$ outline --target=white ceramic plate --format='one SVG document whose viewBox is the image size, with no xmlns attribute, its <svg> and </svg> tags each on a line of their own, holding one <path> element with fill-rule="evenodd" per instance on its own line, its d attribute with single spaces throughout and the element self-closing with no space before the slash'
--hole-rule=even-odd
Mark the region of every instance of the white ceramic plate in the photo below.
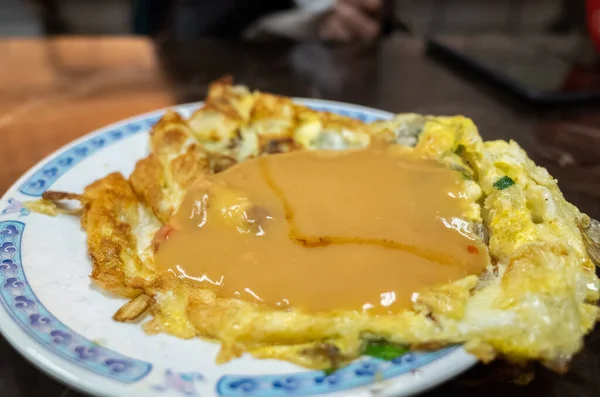
<svg viewBox="0 0 600 397">
<path fill-rule="evenodd" d="M 108 295 L 92 285 L 89 278 L 91 264 L 86 251 L 85 236 L 75 216 L 50 217 L 31 213 L 20 203 L 39 197 L 46 189 L 80 192 L 87 184 L 115 170 L 129 176 L 136 161 L 147 154 L 148 131 L 165 111 L 161 110 L 117 123 L 85 136 L 47 157 L 20 179 L 0 201 L 0 331 L 17 350 L 41 369 L 70 386 L 98 396 L 200 396 L 204 397 L 301 396 L 408 396 L 437 385 L 472 366 L 477 361 L 460 347 L 453 347 L 430 353 L 409 353 L 392 361 L 364 358 L 328 376 L 320 371 L 310 371 L 286 362 L 275 360 L 259 360 L 246 356 L 223 365 L 214 364 L 218 346 L 201 340 L 182 340 L 166 335 L 147 336 L 139 325 L 113 322 L 111 317 L 124 301 Z M 297 101 L 314 108 L 339 113 L 366 121 L 391 117 L 389 113 L 353 105 L 332 102 L 301 99 Z M 176 106 L 177 111 L 188 117 L 200 104 Z"/>
</svg>

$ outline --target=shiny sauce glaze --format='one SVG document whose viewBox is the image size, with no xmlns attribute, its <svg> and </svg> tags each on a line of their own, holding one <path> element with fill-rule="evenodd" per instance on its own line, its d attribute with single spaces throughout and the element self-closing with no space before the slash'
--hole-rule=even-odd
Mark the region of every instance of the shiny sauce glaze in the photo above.
<svg viewBox="0 0 600 397">
<path fill-rule="evenodd" d="M 470 234 L 468 224 L 462 217 L 468 203 L 464 195 L 464 181 L 461 173 L 447 168 L 432 160 L 421 159 L 411 154 L 372 149 L 340 152 L 314 152 L 304 151 L 259 157 L 239 164 L 221 173 L 200 177 L 188 192 L 182 205 L 169 224 L 157 236 L 156 264 L 158 269 L 198 283 L 198 287 L 214 289 L 220 297 L 236 297 L 278 308 L 297 308 L 310 312 L 341 310 L 367 311 L 373 314 L 394 313 L 410 307 L 414 294 L 426 288 L 458 280 L 468 275 L 480 273 L 488 262 L 486 247 Z"/>
</svg>

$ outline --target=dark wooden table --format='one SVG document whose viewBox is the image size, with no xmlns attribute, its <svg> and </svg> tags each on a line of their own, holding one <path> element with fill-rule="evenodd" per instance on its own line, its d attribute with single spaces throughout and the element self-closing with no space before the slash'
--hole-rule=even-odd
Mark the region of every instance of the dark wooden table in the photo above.
<svg viewBox="0 0 600 397">
<path fill-rule="evenodd" d="M 547 167 L 558 180 L 567 198 L 593 217 L 600 218 L 600 112 L 593 109 L 537 109 L 497 92 L 476 79 L 453 72 L 424 55 L 422 41 L 392 36 L 379 44 L 367 46 L 327 47 L 317 44 L 264 43 L 258 44 L 207 41 L 188 43 L 163 42 L 158 44 L 136 38 L 65 38 L 49 40 L 0 40 L 0 191 L 4 191 L 24 172 L 44 156 L 75 138 L 104 125 L 135 114 L 174 104 L 202 99 L 210 81 L 226 73 L 234 75 L 238 81 L 254 88 L 292 96 L 319 97 L 356 103 L 395 112 L 417 112 L 433 114 L 464 114 L 474 119 L 485 139 L 513 139 L 520 143 L 538 163 Z M 570 373 L 560 376 L 535 367 L 535 379 L 527 386 L 519 386 L 512 371 L 499 364 L 477 367 L 462 376 L 426 394 L 430 397 L 459 395 L 465 397 L 528 396 L 559 397 L 600 396 L 600 328 L 588 337 L 585 350 L 574 359 Z M 52 380 L 24 360 L 0 336 L 0 397 L 75 396 L 79 394 Z"/>
</svg>

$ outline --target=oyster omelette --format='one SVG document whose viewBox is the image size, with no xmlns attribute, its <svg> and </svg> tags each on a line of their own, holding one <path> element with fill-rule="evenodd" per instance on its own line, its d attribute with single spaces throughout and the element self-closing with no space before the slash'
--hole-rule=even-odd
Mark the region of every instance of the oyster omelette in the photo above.
<svg viewBox="0 0 600 397">
<path fill-rule="evenodd" d="M 259 358 L 278 358 L 312 368 L 336 368 L 366 353 L 389 359 L 409 349 L 434 349 L 458 343 L 484 362 L 499 356 L 517 363 L 536 360 L 555 370 L 563 371 L 599 318 L 599 283 L 594 264 L 599 256 L 593 220 L 565 200 L 556 183 L 544 168 L 536 166 L 516 142 L 483 141 L 471 119 L 400 114 L 388 120 L 368 123 L 335 114 L 319 112 L 297 104 L 289 98 L 249 90 L 225 78 L 211 84 L 206 103 L 187 120 L 171 110 L 150 131 L 150 155 L 139 161 L 129 179 L 116 172 L 90 184 L 81 194 L 49 191 L 33 206 L 42 212 L 57 213 L 62 200 L 78 200 L 92 266 L 91 280 L 105 290 L 130 299 L 114 316 L 115 321 L 134 321 L 150 316 L 143 326 L 148 334 L 163 332 L 185 339 L 204 337 L 222 345 L 217 361 L 224 362 L 247 352 Z"/>
</svg>

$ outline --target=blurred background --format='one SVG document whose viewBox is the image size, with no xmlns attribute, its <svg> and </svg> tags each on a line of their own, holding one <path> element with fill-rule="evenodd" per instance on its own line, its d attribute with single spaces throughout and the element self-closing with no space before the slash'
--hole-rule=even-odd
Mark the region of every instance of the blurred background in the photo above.
<svg viewBox="0 0 600 397">
<path fill-rule="evenodd" d="M 570 0 L 396 0 L 394 6 L 394 12 L 398 18 L 409 26 L 411 32 L 417 34 L 450 33 L 459 34 L 496 33 L 500 32 L 514 34 L 571 34 L 585 29 L 584 0 Z M 139 33 L 150 30 L 134 23 L 145 11 L 140 9 L 151 3 L 166 3 L 161 7 L 154 7 L 150 12 L 162 13 L 179 1 L 159 0 L 63 0 L 0 0 L 0 35 L 5 36 L 17 35 L 28 36 L 64 34 L 105 35 L 109 34 L 116 35 Z M 154 19 L 158 20 L 166 15 L 156 15 Z"/>
<path fill-rule="evenodd" d="M 283 73 L 269 73 L 269 79 L 258 79 L 256 88 L 268 90 L 277 87 L 277 76 L 293 81 L 286 94 L 371 103 L 360 82 L 374 83 L 367 77 L 369 68 L 377 67 L 373 47 L 386 43 L 390 38 L 459 37 L 468 52 L 496 51 L 488 61 L 497 66 L 500 58 L 512 57 L 511 64 L 501 67 L 515 72 L 530 85 L 559 85 L 561 78 L 573 87 L 574 78 L 567 76 L 573 65 L 555 65 L 552 71 L 540 72 L 540 64 L 552 64 L 541 54 L 525 54 L 522 48 L 508 48 L 508 40 L 517 39 L 546 49 L 570 62 L 595 64 L 597 59 L 586 20 L 586 6 L 600 3 L 592 0 L 275 0 L 0 0 L 0 38 L 46 39 L 47 52 L 53 68 L 71 73 L 75 63 L 81 72 L 84 64 L 96 62 L 108 49 L 81 45 L 80 54 L 67 56 L 52 45 L 57 39 L 113 38 L 146 39 L 152 46 L 158 69 L 169 82 L 180 82 L 173 87 L 177 102 L 200 100 L 204 94 L 207 80 L 230 72 L 243 82 L 262 72 L 252 67 L 255 57 L 264 57 L 280 65 L 283 61 L 293 71 L 293 80 Z M 201 56 L 211 38 L 248 43 L 269 41 L 272 47 L 244 45 L 235 54 L 240 62 L 231 60 L 233 54 L 226 47 L 212 44 L 209 58 Z M 577 69 L 578 85 L 589 85 L 593 78 Z M 113 41 L 111 50 L 124 56 L 129 50 L 119 50 L 119 45 Z M 355 86 L 361 98 L 345 91 L 344 86 Z M 17 54 L 14 46 L 4 57 L 14 60 Z M 134 63 L 148 57 L 128 53 Z M 493 41 L 473 44 L 478 37 Z M 464 38 L 476 38 L 465 45 Z M 294 88 L 294 81 L 301 85 L 301 89 Z M 333 48 L 326 44 L 345 44 Z M 378 5 L 375 10 L 368 8 L 374 4 Z M 288 44 L 271 44 L 284 41 Z"/>
</svg>

